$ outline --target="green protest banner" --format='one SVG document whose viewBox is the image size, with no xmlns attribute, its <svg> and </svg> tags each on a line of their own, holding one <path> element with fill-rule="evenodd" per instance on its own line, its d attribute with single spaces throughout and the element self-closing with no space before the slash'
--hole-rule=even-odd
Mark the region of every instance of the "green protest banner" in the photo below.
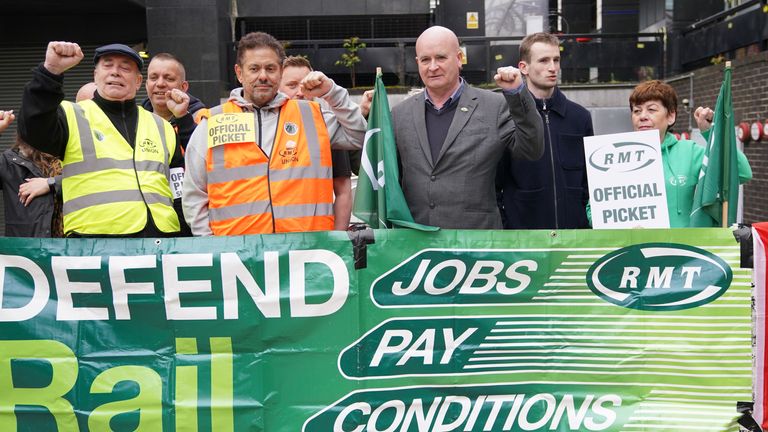
<svg viewBox="0 0 768 432">
<path fill-rule="evenodd" d="M 450 231 L 377 230 L 366 250 L 368 267 L 355 271 L 352 244 L 344 232 L 187 239 L 65 240 L 0 239 L 0 431 L 334 431 L 736 431 L 736 401 L 751 401 L 751 291 L 749 270 L 738 268 L 739 248 L 726 228 L 676 230 Z"/>
</svg>

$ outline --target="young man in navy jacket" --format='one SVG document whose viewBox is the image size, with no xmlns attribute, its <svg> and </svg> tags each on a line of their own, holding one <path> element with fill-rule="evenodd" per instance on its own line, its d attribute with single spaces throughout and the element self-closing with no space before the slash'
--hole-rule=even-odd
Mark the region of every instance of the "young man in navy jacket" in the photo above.
<svg viewBox="0 0 768 432">
<path fill-rule="evenodd" d="M 557 86 L 558 74 L 560 70 L 560 45 L 556 36 L 545 33 L 536 33 L 526 37 L 521 43 L 519 68 L 526 80 L 526 84 L 533 95 L 544 126 L 544 156 L 535 161 L 505 158 L 500 162 L 497 178 L 497 187 L 501 188 L 500 204 L 505 229 L 565 229 L 590 228 L 585 208 L 589 198 L 582 137 L 594 135 L 590 113 L 585 108 L 567 99 Z"/>
</svg>

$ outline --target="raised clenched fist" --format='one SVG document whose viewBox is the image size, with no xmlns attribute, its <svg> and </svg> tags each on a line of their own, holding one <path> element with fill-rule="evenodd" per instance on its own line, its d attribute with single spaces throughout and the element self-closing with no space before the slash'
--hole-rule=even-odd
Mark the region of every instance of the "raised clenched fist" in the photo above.
<svg viewBox="0 0 768 432">
<path fill-rule="evenodd" d="M 332 90 L 333 82 L 326 75 L 319 71 L 311 71 L 300 83 L 302 93 L 306 99 L 310 99 L 323 96 Z"/>
<path fill-rule="evenodd" d="M 366 90 L 362 96 L 360 106 L 363 117 L 367 118 L 371 107 L 374 94 L 374 90 Z"/>
<path fill-rule="evenodd" d="M 714 113 L 709 107 L 701 107 L 701 106 L 695 109 L 694 116 L 695 120 L 700 131 L 703 132 L 710 129 L 713 121 Z"/>
<path fill-rule="evenodd" d="M 518 88 L 522 83 L 522 74 L 518 68 L 511 66 L 507 66 L 498 68 L 494 80 L 498 86 L 505 90 L 510 90 Z"/>
<path fill-rule="evenodd" d="M 64 72 L 80 63 L 84 56 L 80 47 L 77 43 L 67 42 L 53 41 L 48 44 L 45 58 L 44 67 L 50 72 L 57 75 L 63 74 Z"/>
<path fill-rule="evenodd" d="M 166 108 L 172 113 L 175 118 L 180 118 L 184 116 L 188 113 L 188 110 L 190 99 L 189 95 L 178 89 L 173 89 L 166 92 Z"/>
</svg>

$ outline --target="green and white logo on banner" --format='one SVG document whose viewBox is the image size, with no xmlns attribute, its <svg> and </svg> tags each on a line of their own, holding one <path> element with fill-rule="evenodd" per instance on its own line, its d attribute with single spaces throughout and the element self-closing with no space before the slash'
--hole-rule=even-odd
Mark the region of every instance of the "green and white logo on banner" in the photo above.
<svg viewBox="0 0 768 432">
<path fill-rule="evenodd" d="M 726 262 L 710 252 L 694 247 L 678 244 L 656 243 L 629 246 L 610 253 L 596 262 L 590 269 L 587 275 L 587 283 L 594 293 L 605 300 L 620 306 L 643 310 L 676 310 L 693 308 L 713 301 L 726 291 L 732 280 L 732 271 Z"/>
</svg>

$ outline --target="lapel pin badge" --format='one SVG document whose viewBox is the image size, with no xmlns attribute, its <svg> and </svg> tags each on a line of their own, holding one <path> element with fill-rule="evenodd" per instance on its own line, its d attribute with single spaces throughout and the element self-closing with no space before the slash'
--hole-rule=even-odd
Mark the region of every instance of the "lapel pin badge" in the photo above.
<svg viewBox="0 0 768 432">
<path fill-rule="evenodd" d="M 468 110 L 468 108 L 466 107 L 462 107 L 459 109 L 463 112 L 467 112 Z"/>
</svg>

